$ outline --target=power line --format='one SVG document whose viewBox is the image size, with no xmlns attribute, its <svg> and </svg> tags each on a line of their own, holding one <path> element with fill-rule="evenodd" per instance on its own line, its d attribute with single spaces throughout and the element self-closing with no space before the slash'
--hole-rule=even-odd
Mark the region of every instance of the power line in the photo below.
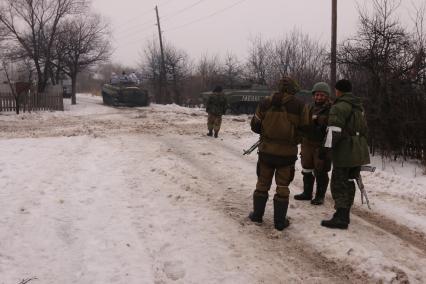
<svg viewBox="0 0 426 284">
<path fill-rule="evenodd" d="M 131 18 L 124 22 L 125 23 L 130 23 L 135 21 L 136 20 L 141 18 L 141 17 L 150 13 L 153 12 L 154 9 L 152 8 L 150 9 L 145 10 L 140 14 L 139 14 L 136 16 Z M 174 0 L 169 0 L 164 3 L 158 6 L 163 7 L 171 3 Z M 116 32 L 122 30 L 126 29 L 126 27 L 122 26 L 120 28 L 119 26 L 117 30 L 115 30 Z M 132 25 L 130 29 L 137 27 L 136 25 Z M 148 22 L 146 22 L 137 25 L 143 25 L 147 23 Z M 153 21 L 148 21 L 151 22 Z"/>
<path fill-rule="evenodd" d="M 175 17 L 175 16 L 187 11 L 196 6 L 205 1 L 206 0 L 200 0 L 192 4 L 187 6 L 176 12 L 162 17 L 164 21 L 170 20 L 170 19 Z"/>
<path fill-rule="evenodd" d="M 173 31 L 179 29 L 193 24 L 201 21 L 212 17 L 223 12 L 232 8 L 248 0 L 240 0 L 226 7 L 211 14 L 206 16 L 187 23 L 177 27 L 165 30 L 165 32 Z"/>
<path fill-rule="evenodd" d="M 200 21 L 210 18 L 228 10 L 242 3 L 248 1 L 246 0 L 241 0 L 214 12 L 213 13 L 203 17 L 197 19 L 182 25 L 176 27 L 171 29 L 167 29 L 166 31 L 173 31 L 193 24 Z M 168 20 L 171 17 L 181 13 L 197 5 L 206 0 L 200 0 L 195 3 L 188 6 L 180 10 L 173 14 L 170 14 Z M 132 37 L 137 34 L 141 31 L 147 30 L 152 28 L 152 27 L 156 25 L 150 21 L 152 25 L 144 29 L 134 32 L 123 37 L 119 37 L 118 39 L 134 39 L 130 37 Z M 130 42 L 125 40 L 125 41 L 120 42 L 122 43 L 133 44 L 147 40 L 153 36 L 146 36 L 144 37 Z M 114 41 L 118 43 L 117 39 Z M 167 2 L 168 3 L 171 1 Z"/>
<path fill-rule="evenodd" d="M 141 29 L 137 29 L 125 31 L 117 38 L 119 39 L 125 39 L 131 37 L 140 33 L 140 32 L 152 29 L 155 25 L 156 24 L 151 21 L 150 20 L 150 25 L 145 27 L 146 28 Z"/>
<path fill-rule="evenodd" d="M 156 36 L 152 35 L 150 36 L 146 36 L 142 38 L 130 41 L 125 41 L 123 42 L 127 44 L 125 45 L 131 45 L 139 43 L 150 40 L 152 39 L 153 41 L 155 37 Z"/>
<path fill-rule="evenodd" d="M 151 30 L 155 24 L 150 20 L 139 24 L 141 25 L 135 27 L 128 30 L 123 31 L 116 39 L 126 39 L 134 36 L 138 34 L 142 31 Z M 175 28 L 166 30 L 167 31 L 172 31 L 203 20 L 214 16 L 227 10 L 232 8 L 237 5 L 242 4 L 240 3 L 244 2 L 248 0 L 241 0 L 231 5 L 217 11 L 205 17 L 200 18 L 183 25 L 179 26 Z M 187 11 L 205 1 L 206 0 L 198 0 L 198 1 L 162 18 L 165 20 L 169 20 L 177 15 L 181 14 L 186 11 Z M 170 3 L 170 0 L 166 4 Z"/>
<path fill-rule="evenodd" d="M 207 0 L 200 0 L 196 2 L 181 9 L 174 13 L 169 14 L 164 17 L 161 18 L 166 21 L 171 19 L 178 15 L 183 13 L 198 5 Z M 125 27 L 121 27 L 119 30 L 115 30 L 116 32 L 122 30 L 123 30 L 123 33 L 126 34 L 130 31 L 140 31 L 139 29 L 142 27 L 146 26 L 148 24 L 152 24 L 153 22 L 154 21 L 150 20 L 134 26 L 133 26 L 128 29 L 125 29 Z M 170 0 L 165 4 L 170 3 L 171 0 Z M 152 11 L 148 11 L 149 14 Z M 145 13 L 141 15 L 148 14 L 146 13 Z"/>
<path fill-rule="evenodd" d="M 148 20 L 150 21 L 146 21 L 142 23 L 138 23 L 137 25 L 133 25 L 129 27 L 129 28 L 125 26 L 121 26 L 116 29 L 115 32 L 123 31 L 128 30 L 132 30 L 138 28 L 147 24 L 152 23 L 152 20 Z M 151 10 L 150 12 L 152 12 Z"/>
</svg>

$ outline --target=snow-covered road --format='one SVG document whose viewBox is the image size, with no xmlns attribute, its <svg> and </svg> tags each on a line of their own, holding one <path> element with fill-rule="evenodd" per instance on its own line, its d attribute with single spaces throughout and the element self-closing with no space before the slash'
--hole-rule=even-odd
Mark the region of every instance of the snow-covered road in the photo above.
<svg viewBox="0 0 426 284">
<path fill-rule="evenodd" d="M 272 205 L 268 204 L 264 224 L 257 226 L 248 222 L 247 215 L 251 208 L 251 196 L 256 180 L 255 172 L 256 156 L 242 156 L 242 151 L 258 138 L 248 130 L 249 116 L 225 116 L 221 138 L 217 139 L 204 136 L 206 119 L 204 110 L 155 105 L 145 108 L 111 108 L 102 105 L 100 98 L 81 95 L 77 106 L 69 106 L 64 113 L 36 113 L 17 116 L 0 114 L 0 245 L 0 283 L 18 283 L 23 279 L 37 278 L 29 283 L 269 283 L 409 283 L 426 283 L 426 177 L 409 178 L 379 170 L 364 177 L 373 207 L 371 211 L 361 205 L 358 196 L 350 228 L 346 231 L 327 230 L 319 225 L 321 219 L 329 217 L 333 211 L 331 198 L 321 207 L 314 207 L 307 203 L 291 201 L 289 212 L 291 226 L 283 232 L 274 231 L 272 221 Z M 302 180 L 299 170 L 291 187 L 292 194 L 301 192 Z"/>
</svg>

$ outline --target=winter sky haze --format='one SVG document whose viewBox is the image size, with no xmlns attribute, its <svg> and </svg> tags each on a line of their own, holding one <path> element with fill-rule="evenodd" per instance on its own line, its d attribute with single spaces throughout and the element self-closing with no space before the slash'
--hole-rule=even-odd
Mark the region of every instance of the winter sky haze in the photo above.
<svg viewBox="0 0 426 284">
<path fill-rule="evenodd" d="M 293 30 L 297 29 L 308 34 L 314 39 L 328 45 L 331 37 L 331 0 L 269 0 L 265 1 L 253 0 L 123 0 L 117 1 L 93 0 L 93 9 L 104 16 L 112 25 L 114 52 L 112 60 L 118 63 L 134 66 L 140 61 L 141 54 L 148 41 L 159 40 L 154 7 L 158 5 L 164 41 L 172 43 L 176 47 L 184 50 L 195 60 L 204 54 L 214 54 L 223 55 L 229 52 L 243 59 L 247 53 L 250 38 L 261 35 L 265 39 L 280 39 Z M 358 20 L 357 6 L 371 7 L 371 0 L 338 0 L 338 42 L 355 34 Z M 414 7 L 421 5 L 425 0 L 403 0 L 397 12 L 398 16 L 408 28 L 413 26 L 411 18 L 415 11 Z"/>
</svg>

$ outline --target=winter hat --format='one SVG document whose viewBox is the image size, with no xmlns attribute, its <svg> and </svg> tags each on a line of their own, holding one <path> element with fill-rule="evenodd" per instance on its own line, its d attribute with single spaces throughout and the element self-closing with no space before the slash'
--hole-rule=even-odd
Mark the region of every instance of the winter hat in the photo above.
<svg viewBox="0 0 426 284">
<path fill-rule="evenodd" d="M 331 92 L 330 93 L 330 88 L 328 84 L 325 82 L 318 82 L 313 86 L 312 93 L 313 95 L 316 92 L 321 92 L 325 93 L 329 96 Z"/>
<path fill-rule="evenodd" d="M 285 76 L 281 78 L 278 84 L 278 91 L 281 93 L 296 94 L 300 89 L 299 85 L 298 85 L 297 81 L 290 77 L 286 76 Z"/>
<path fill-rule="evenodd" d="M 351 92 L 352 90 L 352 85 L 350 81 L 345 79 L 342 79 L 337 82 L 335 86 L 335 89 L 343 93 Z"/>
</svg>

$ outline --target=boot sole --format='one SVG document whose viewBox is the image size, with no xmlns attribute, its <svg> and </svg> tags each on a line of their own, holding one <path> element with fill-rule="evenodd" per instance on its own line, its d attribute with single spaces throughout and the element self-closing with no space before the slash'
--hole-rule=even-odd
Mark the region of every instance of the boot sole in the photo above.
<svg viewBox="0 0 426 284">
<path fill-rule="evenodd" d="M 263 223 L 263 219 L 255 218 L 253 218 L 249 215 L 248 217 L 250 221 L 256 223 L 260 224 Z"/>
<path fill-rule="evenodd" d="M 302 201 L 310 201 L 313 199 L 311 198 L 307 199 L 309 198 L 300 198 L 294 197 L 295 200 Z"/>
<path fill-rule="evenodd" d="M 290 222 L 287 220 L 286 220 L 283 227 L 279 226 L 274 225 L 276 226 L 274 226 L 276 230 L 281 231 L 282 231 L 286 228 L 290 226 Z"/>
<path fill-rule="evenodd" d="M 348 225 L 329 225 L 321 223 L 321 226 L 328 228 L 335 229 L 348 229 Z"/>
</svg>

